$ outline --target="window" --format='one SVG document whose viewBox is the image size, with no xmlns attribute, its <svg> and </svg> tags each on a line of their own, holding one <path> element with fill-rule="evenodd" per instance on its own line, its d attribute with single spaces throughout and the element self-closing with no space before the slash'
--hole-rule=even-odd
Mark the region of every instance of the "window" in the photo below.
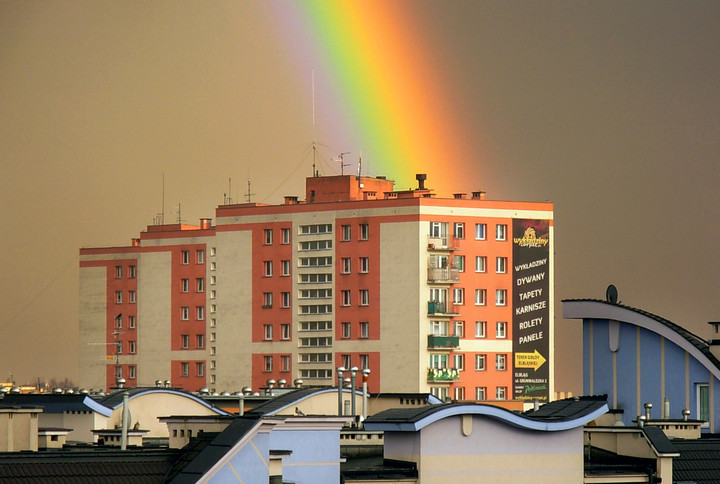
<svg viewBox="0 0 720 484">
<path fill-rule="evenodd" d="M 216 354 L 216 348 L 217 347 L 214 346 L 210 347 L 210 354 L 211 356 L 215 356 Z"/>
<path fill-rule="evenodd" d="M 116 377 L 118 378 L 122 378 L 123 376 L 122 368 L 123 367 L 119 366 L 116 369 Z"/>
<path fill-rule="evenodd" d="M 706 383 L 696 384 L 696 391 L 697 413 L 697 419 L 702 421 L 709 422 L 709 385 Z"/>
<path fill-rule="evenodd" d="M 369 225 L 367 224 L 361 224 L 359 225 L 360 233 L 359 239 L 362 240 L 368 240 L 369 238 Z"/>
<path fill-rule="evenodd" d="M 465 238 L 464 233 L 464 223 L 455 222 L 453 228 L 453 232 L 454 238 L 459 239 L 463 239 Z"/>
<path fill-rule="evenodd" d="M 365 354 L 361 354 L 360 357 L 360 369 L 368 369 L 369 367 L 369 355 Z"/>
<path fill-rule="evenodd" d="M 289 244 L 290 242 L 290 228 L 282 228 L 281 231 L 282 240 L 282 244 Z"/>
<path fill-rule="evenodd" d="M 483 273 L 486 272 L 486 257 L 484 256 L 476 256 L 475 259 L 475 271 L 479 273 Z"/>
<path fill-rule="evenodd" d="M 328 314 L 332 313 L 332 304 L 319 304 L 315 305 L 300 305 L 300 314 Z"/>
<path fill-rule="evenodd" d="M 136 316 L 130 315 L 132 316 L 128 316 L 128 325 L 130 329 L 135 329 L 136 327 Z"/>
<path fill-rule="evenodd" d="M 342 338 L 346 339 L 351 338 L 351 323 L 349 322 L 343 322 L 342 325 Z"/>
<path fill-rule="evenodd" d="M 123 300 L 123 296 L 122 291 L 116 291 L 115 294 L 115 299 L 117 304 L 122 304 Z"/>
<path fill-rule="evenodd" d="M 216 314 L 216 304 L 211 304 L 210 307 L 210 312 L 214 314 L 215 312 Z"/>
<path fill-rule="evenodd" d="M 216 382 L 216 376 L 217 375 L 214 374 L 210 375 L 210 382 L 211 384 L 215 384 Z"/>
<path fill-rule="evenodd" d="M 212 299 L 216 299 L 217 295 L 217 291 L 213 289 L 213 290 L 210 291 L 210 298 Z"/>
<path fill-rule="evenodd" d="M 212 370 L 216 370 L 216 360 L 211 360 L 210 363 L 210 369 Z"/>
<path fill-rule="evenodd" d="M 289 340 L 291 337 L 291 329 L 290 324 L 281 324 L 281 339 L 284 340 Z"/>
<path fill-rule="evenodd" d="M 300 347 L 328 347 L 332 346 L 332 337 L 311 337 L 309 338 L 300 338 Z"/>
<path fill-rule="evenodd" d="M 201 349 L 205 347 L 205 335 L 203 334 L 197 334 L 196 337 L 196 342 L 197 348 Z"/>
<path fill-rule="evenodd" d="M 327 250 L 332 248 L 332 240 L 315 240 L 313 241 L 305 241 L 300 243 L 299 250 L 305 251 L 312 250 Z"/>
<path fill-rule="evenodd" d="M 216 256 L 216 247 L 211 247 L 210 250 L 210 256 Z"/>
<path fill-rule="evenodd" d="M 189 292 L 189 280 L 190 279 L 184 278 L 182 279 L 181 280 L 181 292 L 185 293 Z"/>
<path fill-rule="evenodd" d="M 430 321 L 430 331 L 433 336 L 448 336 L 448 321 Z"/>
<path fill-rule="evenodd" d="M 475 226 L 475 239 L 478 240 L 485 240 L 486 238 L 486 224 L 480 223 L 476 223 Z"/>
<path fill-rule="evenodd" d="M 484 289 L 476 289 L 475 292 L 475 305 L 477 305 L 481 306 L 486 305 L 486 290 Z"/>
<path fill-rule="evenodd" d="M 205 366 L 204 362 L 197 362 L 196 365 L 196 372 L 197 376 L 201 377 L 204 376 L 205 372 Z"/>
<path fill-rule="evenodd" d="M 264 275 L 265 277 L 269 277 L 273 275 L 273 268 L 272 261 L 264 261 L 263 263 L 264 271 Z"/>
<path fill-rule="evenodd" d="M 310 234 L 315 234 L 332 233 L 332 224 L 320 224 L 318 225 L 308 225 L 300 226 L 300 233 L 305 235 Z"/>
<path fill-rule="evenodd" d="M 332 362 L 332 353 L 300 353 L 300 363 L 327 363 Z"/>
<path fill-rule="evenodd" d="M 447 369 L 448 365 L 448 354 L 430 354 L 430 368 L 437 369 Z"/>
<path fill-rule="evenodd" d="M 129 292 L 129 302 L 132 304 L 136 303 L 136 291 L 132 290 L 130 291 Z"/>
<path fill-rule="evenodd" d="M 447 237 L 448 229 L 448 223 L 442 222 L 430 222 L 430 237 L 435 238 L 439 238 L 443 239 Z"/>
<path fill-rule="evenodd" d="M 213 260 L 210 264 L 210 270 L 212 271 L 216 270 L 216 262 L 214 261 Z"/>
<path fill-rule="evenodd" d="M 351 357 L 351 355 L 342 355 L 342 366 L 347 369 L 349 370 L 352 366 Z"/>
<path fill-rule="evenodd" d="M 181 319 L 184 320 L 189 320 L 189 307 L 185 306 L 184 305 L 181 309 Z"/>
<path fill-rule="evenodd" d="M 136 367 L 135 365 L 131 365 L 128 367 L 128 371 L 129 379 L 136 379 Z"/>
<path fill-rule="evenodd" d="M 369 304 L 369 290 L 367 289 L 362 289 L 359 291 L 360 299 L 360 305 L 363 306 L 368 306 Z"/>
<path fill-rule="evenodd" d="M 454 400 L 459 401 L 464 400 L 465 396 L 464 387 L 455 387 L 454 390 Z"/>
<path fill-rule="evenodd" d="M 285 308 L 289 308 L 291 304 L 291 301 L 290 292 L 283 292 L 281 293 L 282 303 L 282 307 Z"/>
<path fill-rule="evenodd" d="M 118 341 L 116 344 L 117 355 L 118 354 L 122 354 L 123 352 L 123 343 L 122 341 Z"/>
<path fill-rule="evenodd" d="M 271 324 L 265 324 L 264 326 L 263 324 L 264 332 L 264 339 L 267 340 L 272 340 L 273 336 L 273 328 Z"/>
<path fill-rule="evenodd" d="M 476 354 L 475 357 L 475 370 L 478 371 L 484 371 L 486 368 L 486 355 L 484 354 Z"/>
<path fill-rule="evenodd" d="M 203 250 L 197 250 L 196 253 L 196 258 L 197 264 L 204 264 L 205 262 L 205 251 Z"/>
<path fill-rule="evenodd" d="M 506 398 L 507 391 L 506 387 L 496 387 L 496 400 L 505 400 Z"/>
<path fill-rule="evenodd" d="M 332 259 L 331 255 L 326 257 L 306 257 L 300 258 L 300 267 L 324 267 L 332 265 Z"/>
<path fill-rule="evenodd" d="M 189 347 L 189 342 L 190 338 L 188 334 L 184 334 L 182 335 L 181 336 L 181 347 L 184 349 L 188 349 Z"/>
<path fill-rule="evenodd" d="M 196 320 L 200 321 L 203 320 L 204 320 L 204 306 L 196 306 Z"/>
<path fill-rule="evenodd" d="M 342 305 L 345 306 L 350 306 L 351 302 L 351 291 L 349 290 L 342 290 L 341 293 L 342 301 Z"/>
<path fill-rule="evenodd" d="M 506 273 L 507 271 L 507 258 L 505 257 L 497 257 L 496 260 L 496 273 Z"/>
<path fill-rule="evenodd" d="M 506 304 L 506 297 L 507 291 L 504 289 L 500 289 L 496 290 L 496 306 L 505 306 Z"/>
<path fill-rule="evenodd" d="M 505 241 L 507 236 L 506 231 L 507 233 L 507 225 L 503 224 L 497 224 L 496 227 L 496 240 L 501 241 Z"/>
<path fill-rule="evenodd" d="M 189 251 L 185 250 L 181 251 L 181 256 L 182 264 L 185 265 L 189 264 Z"/>
<path fill-rule="evenodd" d="M 215 275 L 211 275 L 210 279 L 210 283 L 211 285 L 215 285 L 216 283 L 216 277 Z"/>
<path fill-rule="evenodd" d="M 507 337 L 506 334 L 507 323 L 505 322 L 496 322 L 496 338 L 498 338 L 503 339 Z"/>
<path fill-rule="evenodd" d="M 350 241 L 351 239 L 351 226 L 349 225 L 342 225 L 342 240 L 345 241 Z"/>
<path fill-rule="evenodd" d="M 115 267 L 116 276 L 115 277 L 119 279 L 122 278 L 123 270 L 122 266 L 119 265 Z"/>
<path fill-rule="evenodd" d="M 453 303 L 457 305 L 461 305 L 464 304 L 464 289 L 462 288 L 454 288 L 453 291 Z"/>
<path fill-rule="evenodd" d="M 134 341 L 129 341 L 129 353 L 132 354 L 136 354 L 136 342 Z"/>
<path fill-rule="evenodd" d="M 290 370 L 290 356 L 288 355 L 282 355 L 281 358 L 281 371 L 284 372 L 289 372 Z"/>
<path fill-rule="evenodd" d="M 486 387 L 476 387 L 475 390 L 475 399 L 479 401 L 483 401 L 486 400 Z"/>
<path fill-rule="evenodd" d="M 306 370 L 301 370 L 300 373 L 301 378 L 306 379 L 330 379 L 333 377 L 332 370 L 318 369 L 308 369 Z"/>
<path fill-rule="evenodd" d="M 496 360 L 495 364 L 496 370 L 501 371 L 507 370 L 506 369 L 506 355 L 504 354 L 496 354 Z"/>
<path fill-rule="evenodd" d="M 210 327 L 216 327 L 216 318 L 211 318 L 210 323 Z M 213 304 L 211 307 L 211 311 L 214 307 L 214 306 Z"/>
<path fill-rule="evenodd" d="M 455 268 L 457 268 L 459 272 L 465 272 L 465 256 L 458 255 L 456 256 L 455 256 L 453 260 L 454 262 Z"/>
<path fill-rule="evenodd" d="M 456 321 L 452 324 L 454 324 L 454 336 L 461 338 L 464 338 L 464 321 Z"/>
<path fill-rule="evenodd" d="M 486 336 L 486 327 L 487 325 L 485 321 L 476 321 L 475 324 L 475 338 L 485 338 Z"/>
<path fill-rule="evenodd" d="M 299 283 L 328 283 L 332 282 L 332 274 L 300 274 L 300 278 Z"/>
<path fill-rule="evenodd" d="M 360 273 L 368 273 L 369 271 L 369 258 L 367 257 L 361 257 L 359 258 L 360 268 Z"/>
<path fill-rule="evenodd" d="M 122 329 L 122 314 L 120 314 L 115 317 L 115 325 L 116 329 Z"/>
<path fill-rule="evenodd" d="M 346 274 L 351 272 L 351 258 L 342 258 L 341 261 L 341 273 Z"/>
<path fill-rule="evenodd" d="M 267 245 L 271 245 L 273 242 L 273 230 L 271 229 L 264 229 L 264 244 Z"/>
<path fill-rule="evenodd" d="M 196 278 L 196 292 L 204 292 L 205 288 L 204 278 Z"/>
<path fill-rule="evenodd" d="M 216 334 L 217 333 L 214 332 L 210 333 L 210 340 L 211 342 L 215 342 L 216 340 Z"/>
<path fill-rule="evenodd" d="M 454 368 L 459 371 L 465 370 L 464 369 L 464 354 L 456 354 L 453 356 L 454 364 Z"/>
<path fill-rule="evenodd" d="M 300 331 L 332 331 L 332 321 L 307 321 L 300 323 Z"/>
<path fill-rule="evenodd" d="M 332 289 L 326 288 L 321 289 L 306 289 L 300 290 L 300 299 L 328 299 L 332 297 Z"/>
<path fill-rule="evenodd" d="M 270 292 L 264 292 L 263 295 L 263 308 L 271 308 L 273 304 L 273 294 Z"/>
<path fill-rule="evenodd" d="M 288 260 L 282 260 L 281 263 L 282 271 L 282 275 L 285 276 L 289 276 L 290 274 L 290 261 Z"/>
<path fill-rule="evenodd" d="M 271 355 L 267 355 L 263 357 L 264 359 L 264 371 L 267 372 L 272 372 L 273 370 L 273 356 Z"/>
<path fill-rule="evenodd" d="M 366 339 L 369 338 L 369 323 L 367 322 L 360 322 L 360 338 Z"/>
<path fill-rule="evenodd" d="M 137 270 L 135 265 L 131 265 L 128 267 L 129 271 L 129 278 L 133 279 L 137 277 Z"/>
</svg>

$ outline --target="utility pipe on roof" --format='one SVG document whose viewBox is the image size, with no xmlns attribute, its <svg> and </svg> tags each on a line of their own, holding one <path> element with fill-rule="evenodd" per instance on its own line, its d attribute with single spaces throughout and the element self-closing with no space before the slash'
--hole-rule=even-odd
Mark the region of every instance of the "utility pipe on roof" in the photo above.
<svg viewBox="0 0 720 484">
<path fill-rule="evenodd" d="M 123 404 L 122 419 L 121 442 L 121 450 L 127 450 L 127 436 L 129 425 L 130 414 L 129 409 L 129 394 L 127 391 L 123 393 Z"/>
</svg>

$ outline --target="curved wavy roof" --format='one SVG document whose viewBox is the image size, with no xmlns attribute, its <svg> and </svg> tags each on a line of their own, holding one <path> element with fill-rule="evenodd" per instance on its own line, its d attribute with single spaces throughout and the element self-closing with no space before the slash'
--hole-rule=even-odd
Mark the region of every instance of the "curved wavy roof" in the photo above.
<svg viewBox="0 0 720 484">
<path fill-rule="evenodd" d="M 569 319 L 606 319 L 635 325 L 656 333 L 679 346 L 693 356 L 711 372 L 716 378 L 720 379 L 720 362 L 710 350 L 710 346 L 706 340 L 674 323 L 659 316 L 643 310 L 620 304 L 594 299 L 564 299 L 563 304 L 563 317 Z"/>
<path fill-rule="evenodd" d="M 138 387 L 119 390 L 99 401 L 99 403 L 113 410 L 122 405 L 123 395 L 127 391 L 130 400 L 138 396 L 155 393 L 161 393 L 178 395 L 192 400 L 221 415 L 231 415 L 231 414 L 210 404 L 201 398 L 191 393 L 179 390 L 169 388 L 147 387 Z"/>
<path fill-rule="evenodd" d="M 404 431 L 417 431 L 441 419 L 459 415 L 482 415 L 512 426 L 528 430 L 543 431 L 562 431 L 582 426 L 607 412 L 608 408 L 605 395 L 560 400 L 543 405 L 539 410 L 522 413 L 515 413 L 500 407 L 486 404 L 456 403 L 433 405 L 417 408 L 391 409 L 379 413 L 364 420 L 365 430 Z"/>
</svg>

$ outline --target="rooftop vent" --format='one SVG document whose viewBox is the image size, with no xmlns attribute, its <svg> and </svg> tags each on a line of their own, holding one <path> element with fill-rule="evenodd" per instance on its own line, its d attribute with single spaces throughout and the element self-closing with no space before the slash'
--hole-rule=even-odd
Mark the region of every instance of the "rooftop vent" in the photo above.
<svg viewBox="0 0 720 484">
<path fill-rule="evenodd" d="M 418 182 L 418 190 L 425 190 L 425 182 L 427 178 L 427 174 L 416 174 L 416 179 Z"/>
</svg>

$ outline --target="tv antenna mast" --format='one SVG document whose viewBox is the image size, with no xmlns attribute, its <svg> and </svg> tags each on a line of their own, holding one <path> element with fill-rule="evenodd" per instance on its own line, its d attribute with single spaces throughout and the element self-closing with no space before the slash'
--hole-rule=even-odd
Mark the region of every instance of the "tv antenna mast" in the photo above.
<svg viewBox="0 0 720 484">
<path fill-rule="evenodd" d="M 255 195 L 255 193 L 251 193 L 251 183 L 249 178 L 247 181 L 247 188 L 246 199 L 248 204 L 251 203 L 251 196 L 254 195 Z"/>
<path fill-rule="evenodd" d="M 334 161 L 336 161 L 340 162 L 341 171 L 341 175 L 344 175 L 344 167 L 349 166 L 349 163 L 347 164 L 344 163 L 344 155 L 352 153 L 350 152 L 341 152 L 338 156 Z"/>
</svg>

